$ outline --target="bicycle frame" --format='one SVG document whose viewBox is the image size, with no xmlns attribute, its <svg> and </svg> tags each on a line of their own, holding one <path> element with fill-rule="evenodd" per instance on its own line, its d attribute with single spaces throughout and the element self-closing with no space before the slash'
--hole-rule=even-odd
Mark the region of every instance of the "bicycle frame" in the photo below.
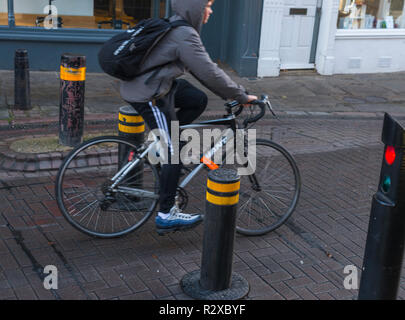
<svg viewBox="0 0 405 320">
<path fill-rule="evenodd" d="M 180 129 L 185 129 L 198 128 L 222 125 L 224 126 L 228 126 L 226 133 L 230 131 L 235 134 L 236 128 L 236 118 L 234 114 L 229 115 L 229 116 L 219 119 L 203 121 L 198 123 L 180 126 Z M 129 162 L 121 168 L 117 174 L 111 179 L 114 182 L 111 187 L 113 190 L 131 170 L 139 163 L 141 159 L 145 157 L 149 152 L 156 144 L 161 143 L 157 140 L 156 140 L 150 144 L 147 149 L 143 151 L 139 158 L 135 160 Z M 218 149 L 223 147 L 227 143 L 228 139 L 228 134 L 222 136 L 214 142 L 214 146 L 203 155 L 209 159 Z M 192 172 L 191 171 L 178 187 L 184 188 L 193 178 L 196 175 L 202 170 L 205 165 L 204 163 L 200 163 Z M 131 193 L 135 195 L 147 197 L 149 193 L 135 188 L 124 188 L 123 190 Z M 155 198 L 155 196 L 151 191 L 150 196 Z"/>
<path fill-rule="evenodd" d="M 214 146 L 203 155 L 205 157 L 209 159 L 215 154 L 218 149 L 223 147 L 228 141 L 228 132 L 231 131 L 235 134 L 236 128 L 236 118 L 233 114 L 228 117 L 220 119 L 211 120 L 205 121 L 199 123 L 186 125 L 179 127 L 182 129 L 197 128 L 222 125 L 229 126 L 225 133 L 218 139 L 214 142 Z M 205 165 L 204 163 L 200 163 L 195 169 L 190 172 L 187 176 L 181 183 L 179 186 L 181 188 L 185 188 L 192 179 L 202 170 Z"/>
</svg>

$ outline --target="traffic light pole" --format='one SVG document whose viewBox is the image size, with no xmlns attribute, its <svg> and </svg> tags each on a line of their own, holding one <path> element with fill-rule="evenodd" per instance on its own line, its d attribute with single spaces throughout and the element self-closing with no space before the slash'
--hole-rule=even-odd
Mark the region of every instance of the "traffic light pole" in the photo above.
<svg viewBox="0 0 405 320">
<path fill-rule="evenodd" d="M 405 130 L 386 112 L 384 119 L 384 123 L 382 135 L 382 140 L 385 145 L 385 151 L 381 171 L 379 188 L 373 198 L 366 245 L 358 300 L 396 300 L 400 279 L 405 240 L 405 160 L 403 156 L 405 148 Z"/>
</svg>

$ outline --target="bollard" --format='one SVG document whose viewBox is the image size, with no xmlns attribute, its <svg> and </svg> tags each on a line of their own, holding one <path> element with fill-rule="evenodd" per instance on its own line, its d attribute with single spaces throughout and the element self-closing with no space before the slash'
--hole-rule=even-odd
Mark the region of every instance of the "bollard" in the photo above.
<svg viewBox="0 0 405 320">
<path fill-rule="evenodd" d="M 31 109 L 30 85 L 29 66 L 28 57 L 28 53 L 26 49 L 18 49 L 15 53 L 15 80 L 14 101 L 15 99 L 14 108 L 16 109 L 23 110 L 27 110 Z"/>
<path fill-rule="evenodd" d="M 137 146 L 141 146 L 144 142 L 145 130 L 145 126 L 144 119 L 130 106 L 124 106 L 120 108 L 119 115 L 119 136 L 127 138 Z M 126 179 L 126 183 L 131 186 L 136 187 L 142 187 L 143 181 L 143 162 L 141 161 L 139 165 L 138 165 L 128 173 L 128 177 L 134 176 L 134 178 Z M 126 164 L 134 155 L 133 150 L 129 150 L 129 147 L 124 147 L 120 145 L 119 152 L 119 168 Z"/>
<path fill-rule="evenodd" d="M 382 137 L 385 147 L 378 190 L 373 197 L 369 223 L 358 300 L 391 300 L 396 299 L 400 280 L 405 241 L 405 158 L 403 157 L 405 149 L 405 131 L 390 115 L 385 113 Z"/>
<path fill-rule="evenodd" d="M 82 142 L 84 121 L 84 105 L 86 62 L 86 57 L 81 55 L 76 55 L 67 53 L 62 55 L 61 59 L 60 74 L 60 104 L 59 127 L 59 143 L 62 145 L 74 147 Z"/>
<path fill-rule="evenodd" d="M 204 226 L 203 247 L 201 269 L 188 274 L 182 279 L 181 286 L 184 292 L 188 295 L 196 299 L 213 300 L 233 300 L 240 299 L 247 295 L 249 291 L 249 284 L 243 277 L 236 273 L 232 273 L 233 252 L 236 224 L 237 207 L 239 199 L 240 178 L 234 170 L 226 169 L 217 169 L 209 173 L 207 182 L 206 205 L 206 213 L 204 219 Z"/>
</svg>

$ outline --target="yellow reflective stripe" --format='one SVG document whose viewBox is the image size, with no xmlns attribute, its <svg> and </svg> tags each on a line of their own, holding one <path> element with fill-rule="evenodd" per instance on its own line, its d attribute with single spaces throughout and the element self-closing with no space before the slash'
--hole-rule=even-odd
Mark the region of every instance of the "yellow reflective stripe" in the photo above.
<svg viewBox="0 0 405 320">
<path fill-rule="evenodd" d="M 60 76 L 61 80 L 72 81 L 84 81 L 86 76 L 86 67 L 78 68 L 67 68 L 61 65 L 60 70 Z"/>
<path fill-rule="evenodd" d="M 207 182 L 207 187 L 212 190 L 214 191 L 221 192 L 234 192 L 239 190 L 240 188 L 240 181 L 236 182 L 237 183 L 225 184 L 217 183 L 212 181 L 208 179 Z"/>
<path fill-rule="evenodd" d="M 137 123 L 144 122 L 144 121 L 143 117 L 138 115 L 136 116 L 124 115 L 120 113 L 119 114 L 119 120 L 123 122 L 132 123 Z"/>
<path fill-rule="evenodd" d="M 234 205 L 238 203 L 239 199 L 239 194 L 229 197 L 223 197 L 212 195 L 211 193 L 207 192 L 206 196 L 206 200 L 211 203 L 217 205 Z"/>
<path fill-rule="evenodd" d="M 126 126 L 119 123 L 119 130 L 120 132 L 129 133 L 141 133 L 145 131 L 145 125 L 137 126 Z"/>
</svg>

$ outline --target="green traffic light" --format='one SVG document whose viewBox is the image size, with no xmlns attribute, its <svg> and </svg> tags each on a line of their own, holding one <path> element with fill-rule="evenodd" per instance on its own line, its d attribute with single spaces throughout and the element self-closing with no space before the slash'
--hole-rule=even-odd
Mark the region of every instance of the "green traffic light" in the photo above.
<svg viewBox="0 0 405 320">
<path fill-rule="evenodd" d="M 389 176 L 385 176 L 382 182 L 382 190 L 386 193 L 388 193 L 390 189 L 391 185 L 391 178 Z"/>
</svg>

